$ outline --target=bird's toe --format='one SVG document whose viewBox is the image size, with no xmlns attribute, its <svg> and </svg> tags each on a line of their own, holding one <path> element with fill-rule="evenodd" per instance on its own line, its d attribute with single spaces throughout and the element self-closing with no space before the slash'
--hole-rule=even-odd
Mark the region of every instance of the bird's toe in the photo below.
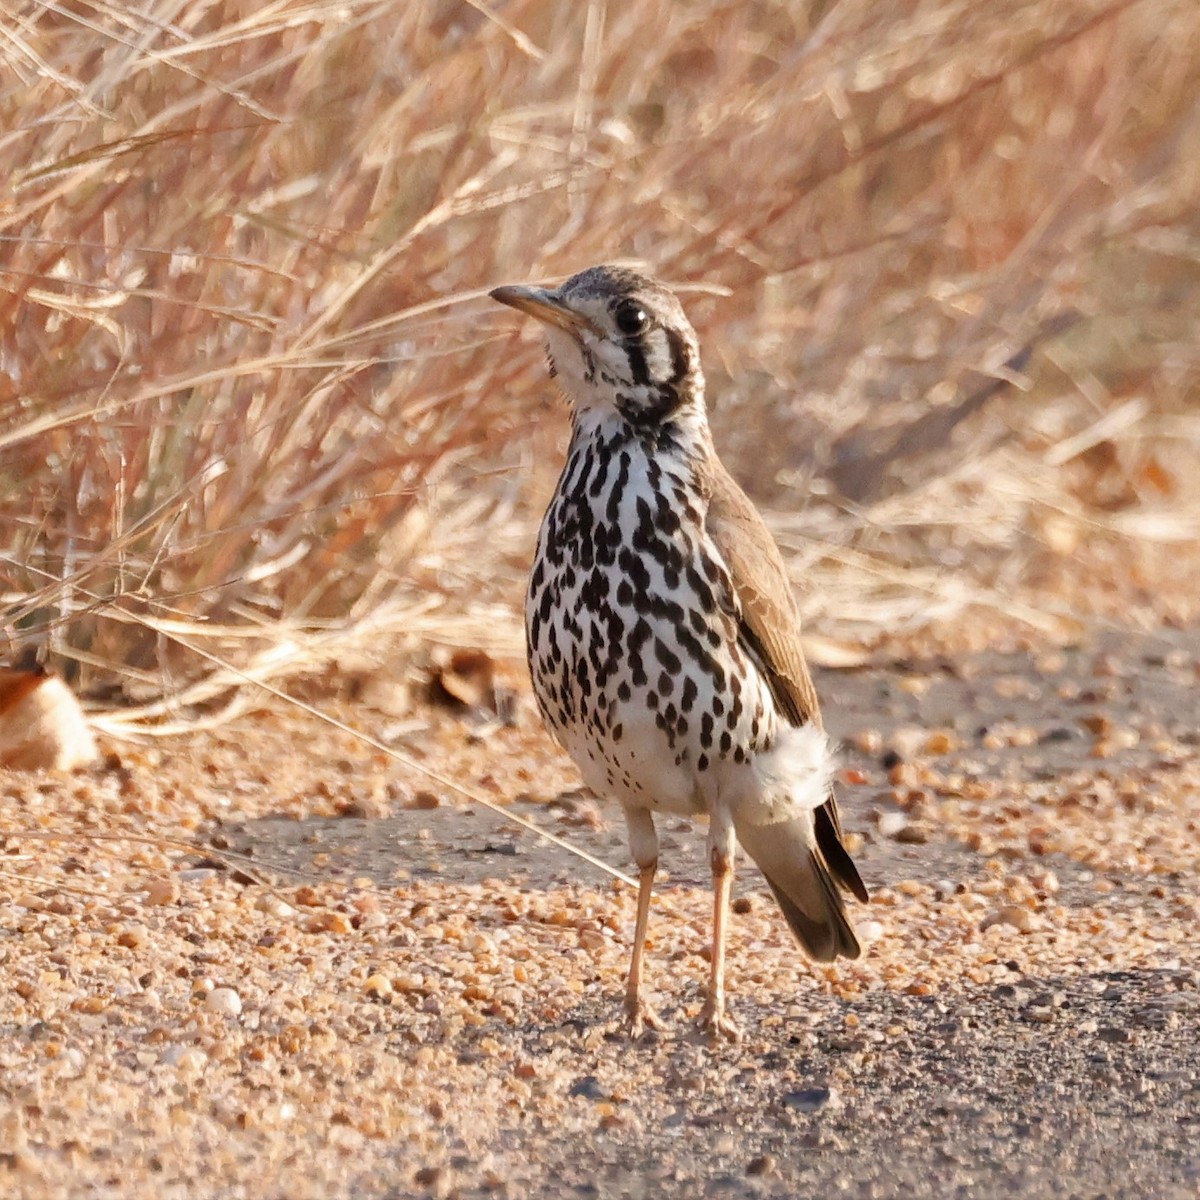
<svg viewBox="0 0 1200 1200">
<path fill-rule="evenodd" d="M 665 1025 L 652 1007 L 640 998 L 627 1001 L 625 1012 L 625 1031 L 630 1040 L 640 1040 L 648 1030 L 659 1032 L 665 1030 Z"/>
<path fill-rule="evenodd" d="M 723 1004 L 716 1003 L 710 999 L 706 1004 L 700 1016 L 700 1029 L 714 1042 L 725 1041 L 738 1044 L 742 1038 L 741 1026 L 727 1013 Z"/>
</svg>

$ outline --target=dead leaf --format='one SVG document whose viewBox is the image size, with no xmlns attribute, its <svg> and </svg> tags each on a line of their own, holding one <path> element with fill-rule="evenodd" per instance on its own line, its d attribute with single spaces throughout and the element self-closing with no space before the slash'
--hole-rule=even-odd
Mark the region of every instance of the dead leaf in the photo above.
<svg viewBox="0 0 1200 1200">
<path fill-rule="evenodd" d="M 1151 455 L 1142 462 L 1138 471 L 1138 481 L 1146 485 L 1165 496 L 1174 495 L 1177 489 L 1176 481 L 1173 475 L 1163 467 L 1155 456 Z"/>
<path fill-rule="evenodd" d="M 23 770 L 45 769 L 65 771 L 96 761 L 98 751 L 90 728 L 77 700 L 60 678 L 44 673 L 0 668 L 0 766 Z"/>
<path fill-rule="evenodd" d="M 809 664 L 828 669 L 853 669 L 863 667 L 870 663 L 872 657 L 866 647 L 856 643 L 803 634 L 801 639 L 804 653 Z"/>
<path fill-rule="evenodd" d="M 431 666 L 431 679 L 435 699 L 439 693 L 470 708 L 485 708 L 496 711 L 495 678 L 496 670 L 494 660 L 483 650 L 457 649 L 452 651 L 435 652 Z"/>
<path fill-rule="evenodd" d="M 362 683 L 358 698 L 369 708 L 392 718 L 400 718 L 408 715 L 412 707 L 412 697 L 410 683 L 407 677 L 394 671 L 381 669 L 368 676 Z"/>
</svg>

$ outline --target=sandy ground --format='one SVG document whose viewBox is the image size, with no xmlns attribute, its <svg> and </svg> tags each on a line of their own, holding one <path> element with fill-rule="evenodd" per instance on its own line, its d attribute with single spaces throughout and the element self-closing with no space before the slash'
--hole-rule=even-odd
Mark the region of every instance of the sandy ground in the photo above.
<svg viewBox="0 0 1200 1200">
<path fill-rule="evenodd" d="M 829 726 L 844 745 L 843 812 L 874 901 L 855 915 L 868 951 L 860 962 L 815 970 L 801 958 L 753 868 L 740 871 L 728 982 L 744 1042 L 713 1047 L 697 1034 L 710 920 L 702 825 L 663 821 L 663 876 L 653 912 L 649 978 L 669 1030 L 632 1046 L 614 1028 L 632 924 L 633 893 L 592 867 L 308 717 L 277 709 L 211 733 L 151 747 L 112 744 L 108 767 L 67 778 L 0 775 L 0 1193 L 17 1196 L 294 1197 L 513 1196 L 1194 1196 L 1200 1188 L 1200 894 L 1195 854 L 1200 816 L 1200 629 L 1154 634 L 1098 633 L 1076 649 L 1035 648 L 818 673 Z M 430 707 L 396 718 L 326 697 L 328 710 L 622 868 L 627 864 L 620 815 L 583 794 L 523 699 L 513 728 Z"/>
</svg>

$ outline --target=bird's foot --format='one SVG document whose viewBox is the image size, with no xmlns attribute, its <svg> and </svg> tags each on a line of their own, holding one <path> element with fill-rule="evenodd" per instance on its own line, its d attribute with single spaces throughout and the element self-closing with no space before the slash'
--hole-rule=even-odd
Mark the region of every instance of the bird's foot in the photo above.
<svg viewBox="0 0 1200 1200">
<path fill-rule="evenodd" d="M 727 1013 L 724 1002 L 710 997 L 700 1015 L 700 1027 L 714 1042 L 725 1041 L 738 1044 L 742 1038 L 742 1030 L 735 1020 Z"/>
<path fill-rule="evenodd" d="M 639 1040 L 648 1029 L 658 1032 L 665 1030 L 665 1025 L 654 1010 L 640 995 L 627 995 L 625 1003 L 625 1031 L 630 1040 Z"/>
</svg>

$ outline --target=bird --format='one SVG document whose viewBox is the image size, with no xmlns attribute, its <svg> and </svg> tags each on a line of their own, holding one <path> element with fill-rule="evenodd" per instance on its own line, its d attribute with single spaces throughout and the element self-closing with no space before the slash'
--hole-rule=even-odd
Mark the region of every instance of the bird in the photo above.
<svg viewBox="0 0 1200 1200">
<path fill-rule="evenodd" d="M 730 898 L 738 844 L 760 868 L 797 942 L 818 963 L 861 954 L 841 891 L 866 903 L 869 894 L 845 846 L 833 784 L 835 753 L 824 727 L 800 638 L 800 618 L 780 551 L 757 509 L 719 460 L 709 428 L 698 338 L 676 294 L 661 282 L 625 267 L 598 264 L 553 287 L 510 285 L 491 290 L 491 298 L 536 319 L 545 327 L 548 366 L 571 408 L 571 435 L 564 465 L 539 530 L 525 601 L 526 642 L 533 692 L 544 721 L 596 795 L 620 802 L 639 878 L 634 940 L 624 999 L 624 1024 L 631 1039 L 665 1027 L 647 997 L 643 964 L 652 891 L 659 855 L 655 815 L 708 816 L 707 848 L 713 886 L 712 953 L 701 1027 L 714 1040 L 739 1040 L 742 1030 L 727 1009 L 724 976 Z"/>
</svg>

